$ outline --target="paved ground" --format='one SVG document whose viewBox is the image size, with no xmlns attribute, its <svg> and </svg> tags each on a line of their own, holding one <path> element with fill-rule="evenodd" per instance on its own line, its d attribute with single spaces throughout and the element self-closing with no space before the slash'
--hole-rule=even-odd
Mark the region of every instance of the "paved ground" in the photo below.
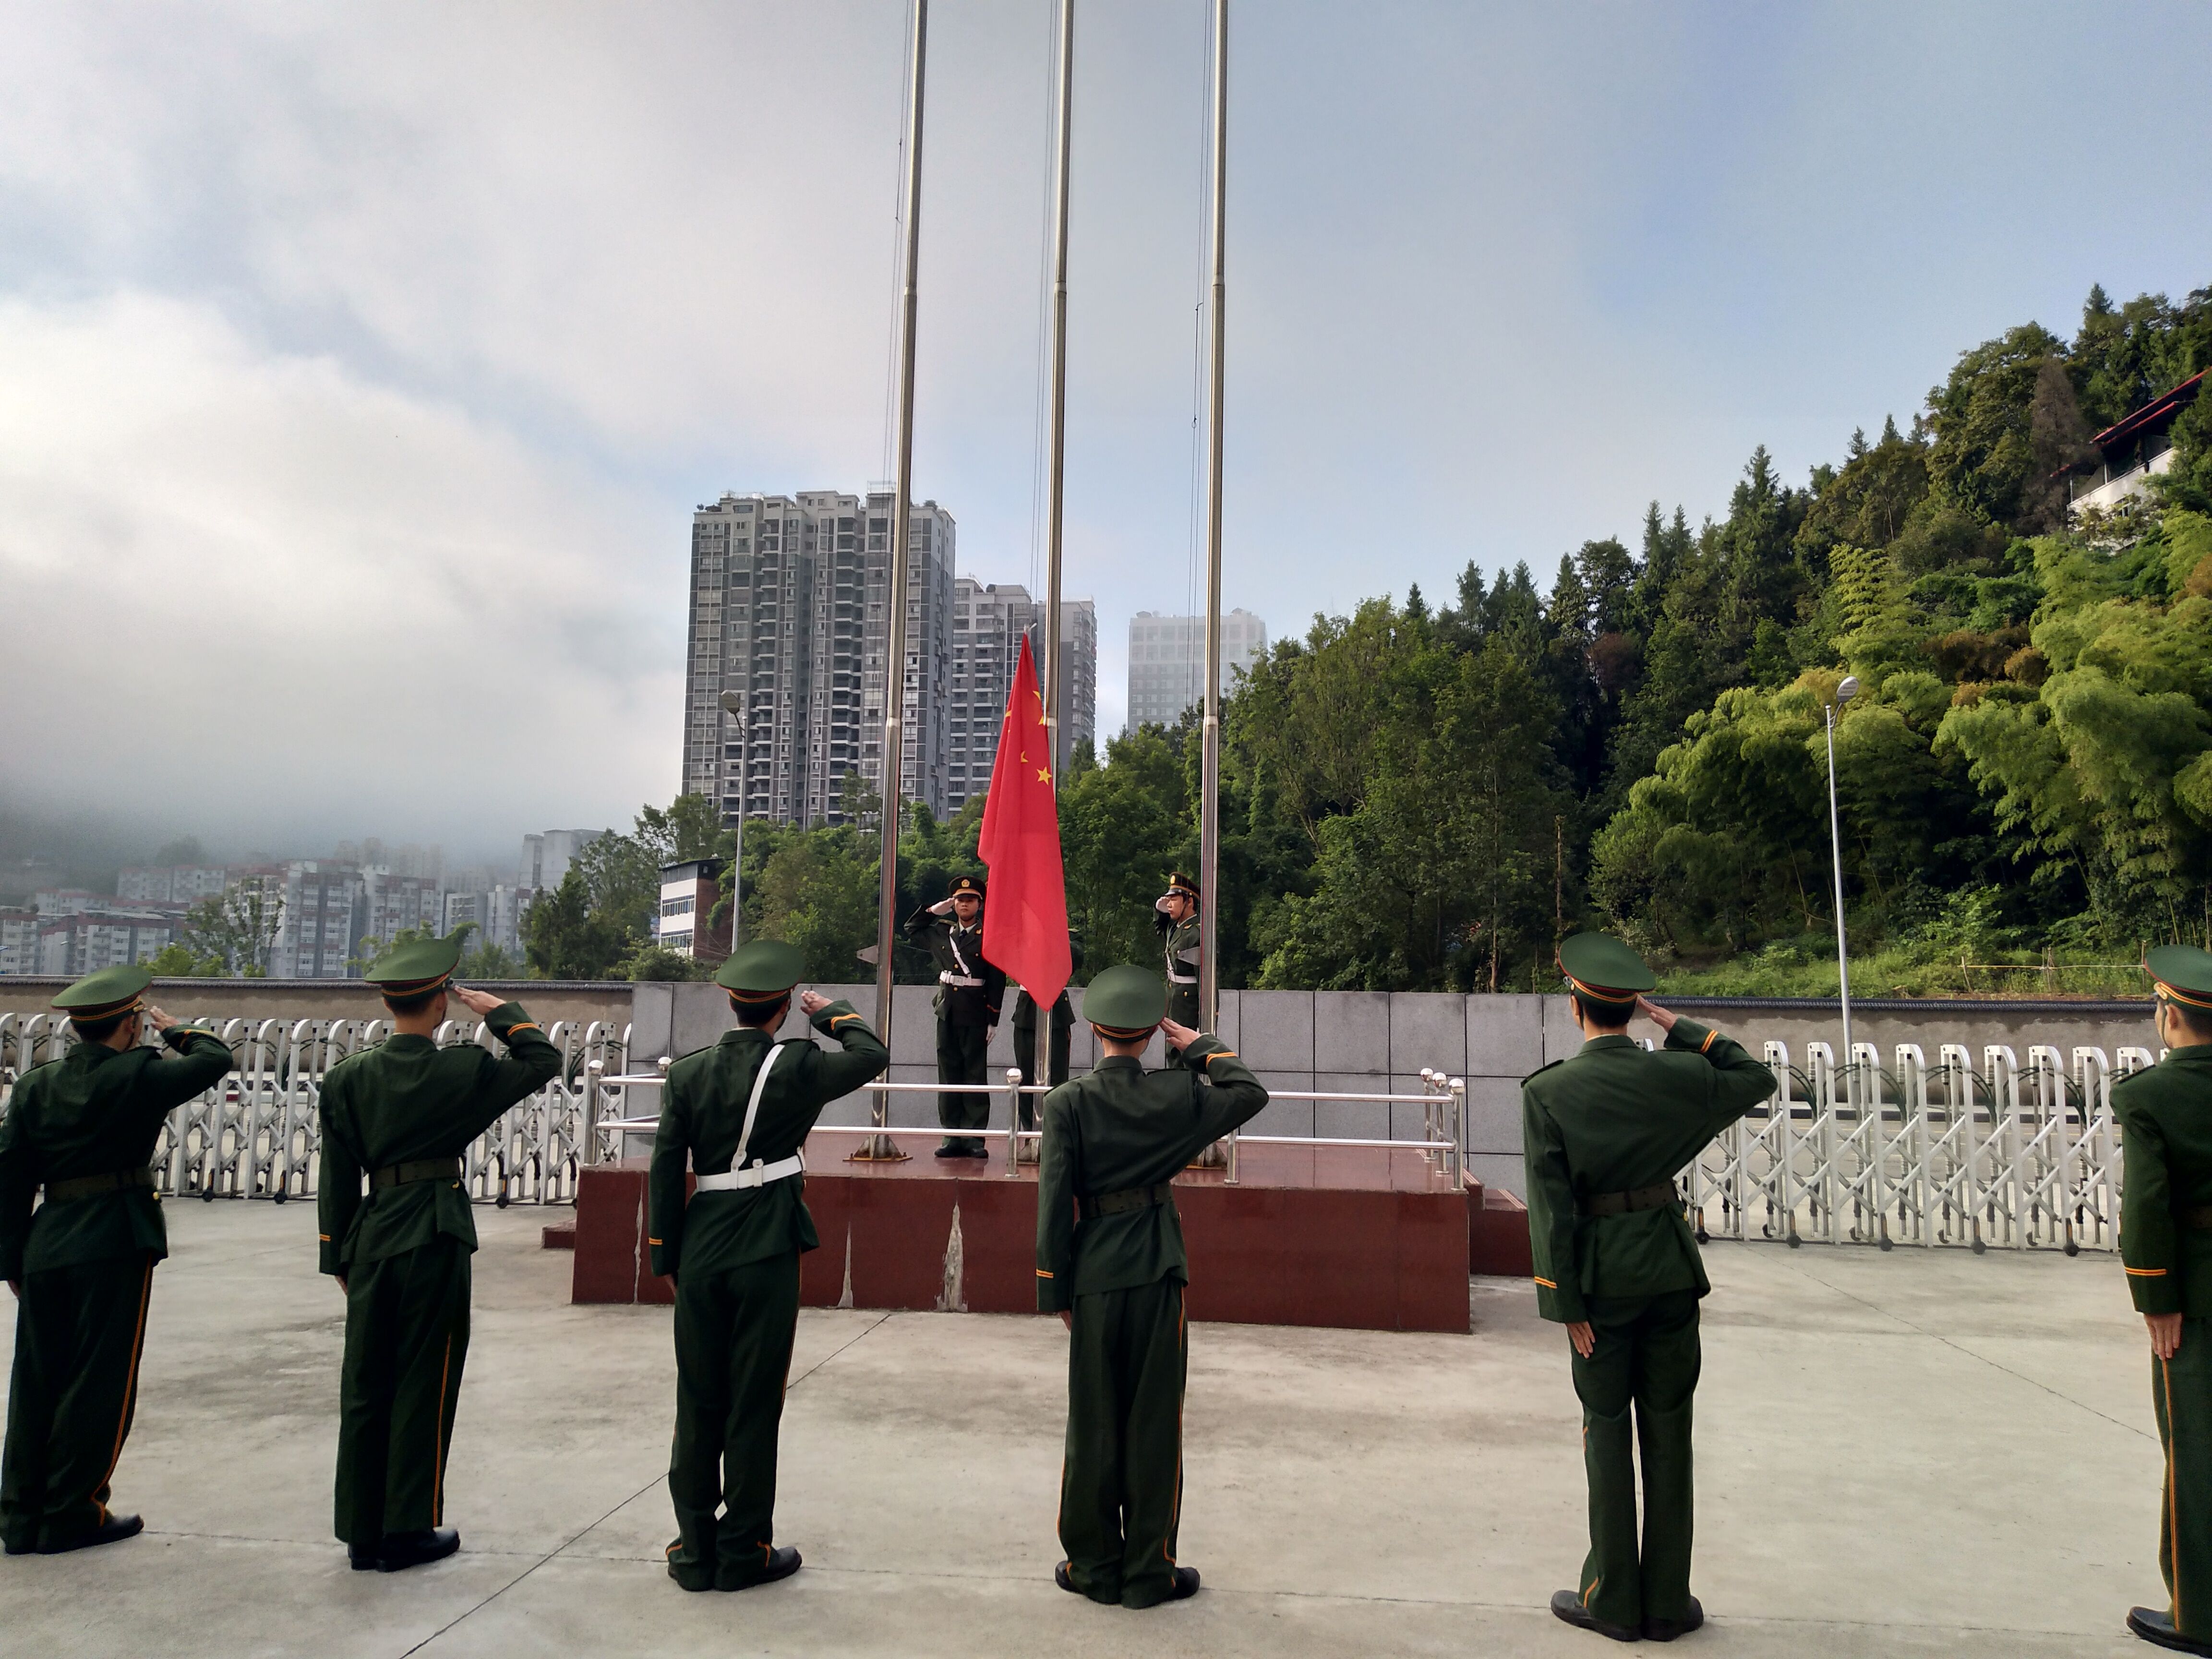
<svg viewBox="0 0 2212 1659">
<path fill-rule="evenodd" d="M 341 1304 L 315 1273 L 310 1206 L 172 1206 L 173 1257 L 158 1275 L 137 1425 L 117 1478 L 117 1503 L 148 1516 L 144 1538 L 87 1555 L 0 1560 L 0 1646 L 19 1654 L 634 1655 L 701 1652 L 827 1655 L 1589 1655 L 1613 1650 L 1552 1620 L 1544 1604 L 1572 1577 L 1583 1551 L 1578 1432 L 1560 1332 L 1540 1322 L 1525 1285 L 1478 1280 L 1473 1339 L 1214 1325 L 1194 1329 L 1183 1557 L 1206 1575 L 1197 1601 L 1141 1614 L 1095 1607 L 1051 1586 L 1065 1339 L 1054 1321 L 811 1310 L 802 1315 L 786 1420 L 780 1538 L 803 1547 L 808 1566 L 790 1583 L 735 1596 L 680 1593 L 659 1565 L 672 1526 L 663 1482 L 672 1376 L 667 1310 L 568 1305 L 568 1257 L 536 1249 L 538 1211 L 479 1212 L 476 1330 L 448 1486 L 462 1555 L 402 1576 L 353 1575 L 327 1529 Z M 1699 1426 L 1701 1509 L 1696 1584 L 1712 1621 L 1683 1651 L 1766 1655 L 2122 1655 L 2143 1651 L 2119 1626 L 2130 1601 L 2156 1601 L 2157 1454 L 2143 1340 L 2111 1261 L 1714 1246 Z"/>
</svg>

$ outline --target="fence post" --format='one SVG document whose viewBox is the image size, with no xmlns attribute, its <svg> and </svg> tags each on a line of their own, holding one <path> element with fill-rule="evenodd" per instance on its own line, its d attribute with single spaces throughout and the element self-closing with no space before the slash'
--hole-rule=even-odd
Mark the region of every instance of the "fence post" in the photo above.
<svg viewBox="0 0 2212 1659">
<path fill-rule="evenodd" d="M 1009 1066 L 1004 1073 L 1008 1111 L 1008 1133 L 1004 1176 L 1015 1179 L 1018 1174 L 1018 1157 L 1020 1140 L 1019 1112 L 1022 1072 L 1017 1067 Z"/>
</svg>

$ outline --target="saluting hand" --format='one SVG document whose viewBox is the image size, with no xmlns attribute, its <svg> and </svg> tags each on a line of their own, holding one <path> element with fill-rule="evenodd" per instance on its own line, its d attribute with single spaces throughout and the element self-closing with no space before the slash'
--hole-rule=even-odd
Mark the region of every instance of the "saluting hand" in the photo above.
<svg viewBox="0 0 2212 1659">
<path fill-rule="evenodd" d="M 164 1033 L 179 1023 L 175 1018 L 156 1006 L 149 1004 L 143 1008 L 143 1016 L 157 1033 Z"/>
<path fill-rule="evenodd" d="M 1170 1044 L 1179 1050 L 1186 1048 L 1202 1034 L 1193 1029 L 1170 1019 L 1163 1018 L 1160 1028 Z"/>
<path fill-rule="evenodd" d="M 803 1013 L 811 1017 L 830 1006 L 831 1000 L 811 988 L 800 993 L 799 999 L 799 1005 Z"/>
<path fill-rule="evenodd" d="M 502 1005 L 502 999 L 489 994 L 456 985 L 450 985 L 448 988 L 451 995 L 468 1010 L 480 1018 L 484 1017 Z"/>
<path fill-rule="evenodd" d="M 954 908 L 954 902 L 950 896 L 928 907 L 930 914 L 941 916 L 951 914 Z"/>
<path fill-rule="evenodd" d="M 1638 995 L 1636 1000 L 1636 1011 L 1653 1023 L 1662 1033 L 1671 1033 L 1678 1017 L 1673 1012 Z"/>
</svg>

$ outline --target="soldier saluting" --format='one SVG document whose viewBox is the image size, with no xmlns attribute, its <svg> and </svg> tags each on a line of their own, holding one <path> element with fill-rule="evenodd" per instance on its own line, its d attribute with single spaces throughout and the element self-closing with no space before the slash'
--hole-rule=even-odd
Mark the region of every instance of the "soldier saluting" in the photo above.
<svg viewBox="0 0 2212 1659">
<path fill-rule="evenodd" d="M 1181 1492 L 1181 1421 L 1187 1366 L 1183 1293 L 1188 1269 L 1170 1182 L 1196 1152 L 1257 1115 L 1269 1097 L 1250 1072 L 1218 1039 L 1164 1018 L 1167 995 L 1159 976 L 1132 966 L 1103 970 L 1085 990 L 1085 1010 L 1103 1051 L 1096 1070 L 1045 1097 L 1039 1181 L 1036 1267 L 1039 1310 L 1058 1313 L 1071 1332 L 1069 1402 L 1058 1534 L 1068 1558 L 1054 1569 L 1057 1584 L 1098 1601 L 1141 1608 L 1195 1594 L 1200 1574 L 1175 1562 Z M 1141 1058 L 1156 1027 L 1181 1051 L 1179 1066 L 1147 1074 Z"/>
<path fill-rule="evenodd" d="M 8 1554 L 55 1553 L 125 1540 L 143 1529 L 141 1517 L 109 1510 L 110 1483 L 131 1424 L 155 1264 L 166 1256 L 166 1231 L 148 1164 L 167 1115 L 232 1070 L 231 1050 L 211 1033 L 181 1025 L 143 999 L 152 975 L 138 966 L 116 966 L 76 981 L 53 1000 L 70 1018 L 78 1042 L 64 1057 L 27 1071 L 14 1085 L 9 1114 L 0 1122 L 0 1272 L 20 1302 L 3 1455 L 0 1455 L 0 1538 Z M 162 1035 L 162 1048 L 139 1046 L 145 1022 Z"/>
<path fill-rule="evenodd" d="M 801 1566 L 799 1551 L 773 1544 L 779 1427 L 799 1307 L 800 1255 L 819 1243 L 805 1202 L 802 1146 L 824 1105 L 879 1076 L 890 1061 L 885 1046 L 849 1004 L 805 992 L 799 1005 L 817 1030 L 842 1042 L 843 1053 L 827 1053 L 808 1039 L 775 1042 L 804 966 L 804 952 L 783 942 L 760 940 L 739 947 L 716 974 L 739 1023 L 712 1047 L 683 1057 L 669 1069 L 650 1169 L 648 1238 L 653 1272 L 676 1282 L 677 1412 L 669 1481 L 679 1534 L 668 1547 L 668 1573 L 684 1589 L 736 1591 L 787 1577 Z M 685 1205 L 686 1159 L 696 1175 L 695 1196 Z"/>
<path fill-rule="evenodd" d="M 562 1055 L 519 1004 L 450 984 L 464 939 L 459 934 L 396 945 L 368 970 L 392 1017 L 393 1036 L 332 1066 L 320 1091 L 319 1268 L 336 1278 L 347 1305 L 333 1523 L 356 1570 L 399 1571 L 452 1554 L 459 1546 L 458 1532 L 441 1525 L 444 1474 L 469 1338 L 471 1258 L 477 1242 L 460 1161 L 468 1146 L 506 1110 L 536 1091 L 560 1071 Z M 484 1022 L 508 1052 L 500 1059 L 474 1043 L 439 1048 L 434 1036 L 447 1014 L 449 996 Z"/>
<path fill-rule="evenodd" d="M 1191 1029 L 1202 1029 L 1207 1023 L 1200 1005 L 1200 980 L 1202 955 L 1202 933 L 1200 910 L 1200 890 L 1195 879 L 1178 871 L 1170 874 L 1166 892 L 1155 903 L 1154 926 L 1161 935 L 1167 991 L 1167 1015 L 1170 1020 Z M 1176 1061 L 1177 1049 L 1170 1046 L 1166 1054 L 1170 1065 Z"/>
<path fill-rule="evenodd" d="M 908 939 L 929 950 L 938 970 L 937 1054 L 940 1084 L 981 1084 L 987 1082 L 988 1043 L 999 1021 L 1006 981 L 1005 972 L 984 959 L 982 916 L 986 889 L 975 878 L 963 875 L 953 882 L 947 898 L 915 912 L 904 926 Z M 943 1092 L 939 1098 L 940 1125 L 947 1129 L 981 1128 L 988 1124 L 989 1097 L 984 1094 Z M 952 1135 L 940 1140 L 935 1157 L 984 1157 L 984 1142 L 973 1137 Z"/>
<path fill-rule="evenodd" d="M 2212 1656 L 2212 1329 L 2206 1323 L 2212 1312 L 2212 953 L 2178 944 L 2151 950 L 2145 959 L 2156 991 L 2155 1033 L 2168 1052 L 2158 1064 L 2114 1083 L 2111 1098 L 2123 1135 L 2124 1192 L 2119 1244 L 2134 1305 L 2145 1316 L 2152 1353 L 2152 1399 L 2166 1462 L 2158 1559 L 2170 1595 L 2168 1609 L 2131 1608 L 2126 1624 L 2136 1635 L 2159 1646 Z"/>
<path fill-rule="evenodd" d="M 1656 978 L 1626 945 L 1598 934 L 1580 934 L 1559 945 L 1576 1024 L 1587 1039 L 1575 1056 L 1545 1067 L 1523 1081 L 1523 1134 L 1534 1278 L 1541 1316 L 1568 1326 L 1574 1387 L 1582 1404 L 1591 1547 L 1575 1589 L 1554 1594 L 1551 1610 L 1564 1621 L 1620 1640 L 1672 1640 L 1703 1624 L 1703 1608 L 1689 1589 L 1692 1526 L 1692 1403 L 1699 1373 L 1698 1300 L 1711 1290 L 1674 1179 L 1718 1131 L 1775 1091 L 1773 1074 L 1732 1039 L 1644 1000 Z M 1630 1018 L 1640 1011 L 1667 1035 L 1664 1050 L 1649 1054 L 1626 1035 Z M 1643 1525 L 1639 1548 L 1636 1463 L 1641 1449 Z"/>
</svg>

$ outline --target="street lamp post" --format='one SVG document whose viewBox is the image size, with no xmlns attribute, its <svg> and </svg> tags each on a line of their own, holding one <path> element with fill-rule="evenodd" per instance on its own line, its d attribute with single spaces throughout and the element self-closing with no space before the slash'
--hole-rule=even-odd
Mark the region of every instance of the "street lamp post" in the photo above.
<svg viewBox="0 0 2212 1659">
<path fill-rule="evenodd" d="M 744 799 L 749 789 L 749 735 L 744 724 L 747 714 L 744 698 L 735 691 L 723 691 L 720 700 L 725 713 L 738 724 L 740 756 L 739 803 L 735 829 L 735 848 L 732 864 L 732 950 L 742 943 L 742 862 Z"/>
<path fill-rule="evenodd" d="M 1847 954 L 1834 747 L 1835 722 L 1841 706 L 1856 695 L 1861 686 L 1855 676 L 1845 675 L 1825 704 L 1834 892 L 1835 920 L 1847 1102 L 1856 1099 L 1851 1083 L 1853 1073 L 1853 1048 L 1849 996 Z"/>
</svg>

